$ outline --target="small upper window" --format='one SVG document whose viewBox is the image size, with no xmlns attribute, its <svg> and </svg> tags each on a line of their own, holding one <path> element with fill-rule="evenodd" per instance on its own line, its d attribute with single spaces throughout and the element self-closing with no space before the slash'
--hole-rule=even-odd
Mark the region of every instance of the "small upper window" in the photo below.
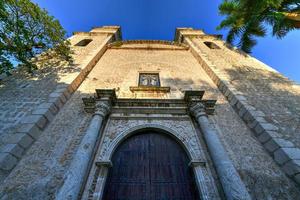
<svg viewBox="0 0 300 200">
<path fill-rule="evenodd" d="M 205 45 L 211 49 L 219 49 L 221 48 L 217 45 L 215 43 L 206 41 L 207 42 L 204 42 Z"/>
<path fill-rule="evenodd" d="M 93 40 L 91 39 L 84 39 L 82 40 L 75 45 L 76 46 L 82 46 L 80 47 L 86 46 Z"/>
<path fill-rule="evenodd" d="M 157 73 L 140 73 L 139 76 L 139 86 L 151 86 L 160 87 L 160 83 L 159 74 Z"/>
</svg>

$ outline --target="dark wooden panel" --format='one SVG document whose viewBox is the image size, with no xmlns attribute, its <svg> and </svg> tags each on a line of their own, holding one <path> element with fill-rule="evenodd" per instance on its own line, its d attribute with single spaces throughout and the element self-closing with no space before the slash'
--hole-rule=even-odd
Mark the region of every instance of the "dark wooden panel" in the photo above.
<svg viewBox="0 0 300 200">
<path fill-rule="evenodd" d="M 188 166 L 189 159 L 180 145 L 167 135 L 150 132 L 146 133 L 135 135 L 124 141 L 118 148 L 114 154 L 112 160 L 114 166 L 110 169 L 105 188 L 103 199 L 108 200 L 190 200 L 199 199 L 197 190 L 195 185 L 193 173 Z"/>
</svg>

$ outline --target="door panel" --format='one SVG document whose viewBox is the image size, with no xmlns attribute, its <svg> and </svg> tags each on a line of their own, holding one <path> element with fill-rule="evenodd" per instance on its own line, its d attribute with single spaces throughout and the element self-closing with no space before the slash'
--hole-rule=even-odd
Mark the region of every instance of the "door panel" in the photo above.
<svg viewBox="0 0 300 200">
<path fill-rule="evenodd" d="M 148 133 L 138 134 L 133 136 L 125 140 L 116 150 L 112 158 L 113 167 L 110 169 L 105 188 L 103 199 L 108 200 L 190 200 L 199 199 L 194 179 L 193 173 L 188 166 L 189 160 L 185 152 L 179 144 L 167 135 L 153 132 L 146 132 Z"/>
</svg>

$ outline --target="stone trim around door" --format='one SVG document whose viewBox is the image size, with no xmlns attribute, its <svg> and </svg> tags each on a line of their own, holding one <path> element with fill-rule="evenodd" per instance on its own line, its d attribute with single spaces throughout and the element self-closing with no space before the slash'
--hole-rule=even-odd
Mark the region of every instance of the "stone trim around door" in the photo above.
<svg viewBox="0 0 300 200">
<path fill-rule="evenodd" d="M 99 145 L 83 191 L 80 199 L 101 199 L 102 197 L 105 184 L 111 162 L 110 160 L 116 148 L 127 138 L 131 135 L 146 129 L 152 129 L 160 132 L 164 134 L 168 134 L 180 143 L 186 151 L 191 161 L 191 166 L 194 172 L 198 188 L 201 198 L 206 200 L 215 199 L 220 199 L 220 194 L 212 174 L 210 166 L 207 162 L 205 151 L 202 146 L 198 135 L 191 118 L 190 118 L 187 104 L 196 100 L 206 105 L 206 112 L 210 113 L 213 111 L 216 100 L 202 100 L 204 91 L 187 91 L 184 99 L 154 99 L 117 99 L 114 94 L 114 90 L 105 89 L 107 90 L 97 90 L 95 97 L 83 99 L 85 110 L 90 113 L 94 113 L 97 107 L 97 102 L 108 94 L 112 97 L 112 111 L 102 135 Z M 139 117 L 134 117 L 136 115 Z"/>
</svg>

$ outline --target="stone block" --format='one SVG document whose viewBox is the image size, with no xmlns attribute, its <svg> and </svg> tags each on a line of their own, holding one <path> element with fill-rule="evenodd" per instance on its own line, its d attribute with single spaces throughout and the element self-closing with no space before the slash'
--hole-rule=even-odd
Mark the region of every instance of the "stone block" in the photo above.
<svg viewBox="0 0 300 200">
<path fill-rule="evenodd" d="M 59 97 L 54 97 L 56 98 L 48 98 L 48 102 L 50 103 L 54 103 L 58 110 L 62 108 L 64 104 L 63 103 Z"/>
<path fill-rule="evenodd" d="M 233 97 L 234 95 L 231 91 L 230 93 L 227 98 L 228 98 L 228 102 L 229 100 L 230 102 Z"/>
<path fill-rule="evenodd" d="M 52 93 L 61 93 L 67 98 L 65 99 L 69 99 L 71 95 L 68 90 L 67 88 L 68 87 L 64 85 L 64 86 L 59 87 Z"/>
<path fill-rule="evenodd" d="M 239 100 L 237 96 L 238 103 L 237 101 L 236 107 L 238 110 L 245 106 L 246 102 L 244 101 Z"/>
<path fill-rule="evenodd" d="M 67 100 L 71 97 L 71 94 L 68 90 L 67 88 L 64 92 L 65 93 L 63 93 Z"/>
<path fill-rule="evenodd" d="M 60 98 L 61 102 L 64 104 L 67 100 L 64 94 L 61 92 L 57 93 L 59 92 L 52 92 L 49 96 L 49 98 Z"/>
<path fill-rule="evenodd" d="M 59 110 L 58 107 L 57 108 L 54 102 L 46 102 L 48 103 L 43 103 L 38 106 L 37 109 L 46 109 L 50 110 L 53 115 L 57 114 L 58 110 Z"/>
<path fill-rule="evenodd" d="M 255 126 L 254 130 L 257 136 L 258 135 L 259 135 L 265 131 L 277 131 L 278 129 L 277 127 L 272 124 L 268 123 L 257 123 L 256 128 Z"/>
<path fill-rule="evenodd" d="M 291 160 L 300 160 L 300 149 L 296 148 L 280 148 L 274 152 L 274 158 L 276 162 L 280 165 L 282 165 L 288 161 Z"/>
<path fill-rule="evenodd" d="M 258 122 L 255 120 L 253 121 L 248 123 L 249 128 L 253 129 L 257 126 Z"/>
<path fill-rule="evenodd" d="M 50 123 L 54 118 L 54 116 L 50 110 L 51 109 L 41 108 L 39 109 L 35 109 L 32 113 L 32 114 L 37 115 L 43 115 Z"/>
<path fill-rule="evenodd" d="M 300 186 L 300 174 L 298 174 L 294 176 L 294 178 L 295 182 L 299 184 Z"/>
<path fill-rule="evenodd" d="M 238 110 L 238 114 L 242 119 L 245 114 L 247 110 L 246 109 L 243 105 L 239 111 Z"/>
<path fill-rule="evenodd" d="M 246 97 L 242 95 L 236 95 L 237 100 L 240 101 L 247 101 Z"/>
<path fill-rule="evenodd" d="M 62 94 L 63 93 L 53 92 L 48 96 L 51 98 L 55 98 L 59 97 L 60 99 L 60 97 Z"/>
<path fill-rule="evenodd" d="M 31 136 L 33 139 L 37 140 L 40 135 L 41 135 L 42 131 L 34 124 L 21 124 L 21 126 L 17 129 L 17 133 L 24 133 Z"/>
<path fill-rule="evenodd" d="M 300 160 L 291 160 L 289 161 L 285 164 L 282 166 L 283 171 L 287 174 L 287 175 L 292 176 L 298 173 L 300 173 Z"/>
<path fill-rule="evenodd" d="M 69 93 L 72 94 L 73 94 L 73 93 L 75 90 L 72 85 L 73 84 L 69 84 L 67 90 L 68 88 Z"/>
<path fill-rule="evenodd" d="M 233 96 L 230 101 L 231 102 L 229 102 L 231 106 L 235 106 L 237 103 L 238 102 L 236 98 Z"/>
<path fill-rule="evenodd" d="M 0 152 L 3 153 L 9 153 L 18 158 L 21 158 L 24 152 L 24 149 L 20 146 L 17 144 L 5 144 L 7 145 L 3 145 L 0 149 Z"/>
<path fill-rule="evenodd" d="M 258 140 L 262 143 L 264 144 L 265 143 L 271 139 L 274 138 L 280 138 L 281 135 L 274 131 L 264 131 L 263 133 L 258 136 Z"/>
<path fill-rule="evenodd" d="M 264 144 L 264 146 L 268 152 L 272 153 L 278 149 L 281 148 L 289 148 L 294 147 L 294 144 L 292 142 L 279 138 L 271 138 L 268 142 Z"/>
<path fill-rule="evenodd" d="M 60 97 L 60 98 L 64 105 L 65 102 L 66 104 L 67 99 L 65 95 L 62 93 Z"/>
<path fill-rule="evenodd" d="M 225 96 L 225 94 L 228 90 L 228 85 L 224 84 L 223 89 L 222 87 L 222 92 Z"/>
<path fill-rule="evenodd" d="M 259 123 L 264 123 L 262 124 L 268 123 L 265 119 L 264 117 L 254 117 L 254 120 L 258 122 Z"/>
<path fill-rule="evenodd" d="M 220 91 L 221 91 L 225 84 L 224 83 L 221 79 L 220 82 L 219 87 Z"/>
<path fill-rule="evenodd" d="M 254 118 L 259 117 L 265 117 L 265 115 L 262 111 L 258 110 L 252 112 L 253 117 L 256 117 Z"/>
<path fill-rule="evenodd" d="M 0 169 L 3 170 L 7 171 L 13 169 L 17 163 L 18 162 L 17 158 L 12 155 L 8 153 L 0 153 Z"/>
<path fill-rule="evenodd" d="M 227 97 L 227 99 L 230 94 L 230 90 L 227 86 L 227 89 L 225 93 L 223 94 Z"/>
<path fill-rule="evenodd" d="M 251 110 L 247 110 L 243 116 L 243 118 L 242 116 L 243 120 L 247 122 L 248 124 L 248 122 L 252 122 L 254 119 L 254 118 L 251 114 Z"/>
<path fill-rule="evenodd" d="M 33 115 L 34 114 L 26 116 L 22 119 L 21 124 L 36 124 L 39 128 L 43 130 L 47 124 L 47 119 L 42 115 L 37 115 L 39 114 Z"/>
<path fill-rule="evenodd" d="M 25 133 L 13 133 L 15 134 L 11 134 L 7 135 L 4 139 L 3 137 L 3 142 L 6 144 L 19 144 L 22 148 L 27 149 L 33 142 L 34 141 L 33 138 Z"/>
</svg>

